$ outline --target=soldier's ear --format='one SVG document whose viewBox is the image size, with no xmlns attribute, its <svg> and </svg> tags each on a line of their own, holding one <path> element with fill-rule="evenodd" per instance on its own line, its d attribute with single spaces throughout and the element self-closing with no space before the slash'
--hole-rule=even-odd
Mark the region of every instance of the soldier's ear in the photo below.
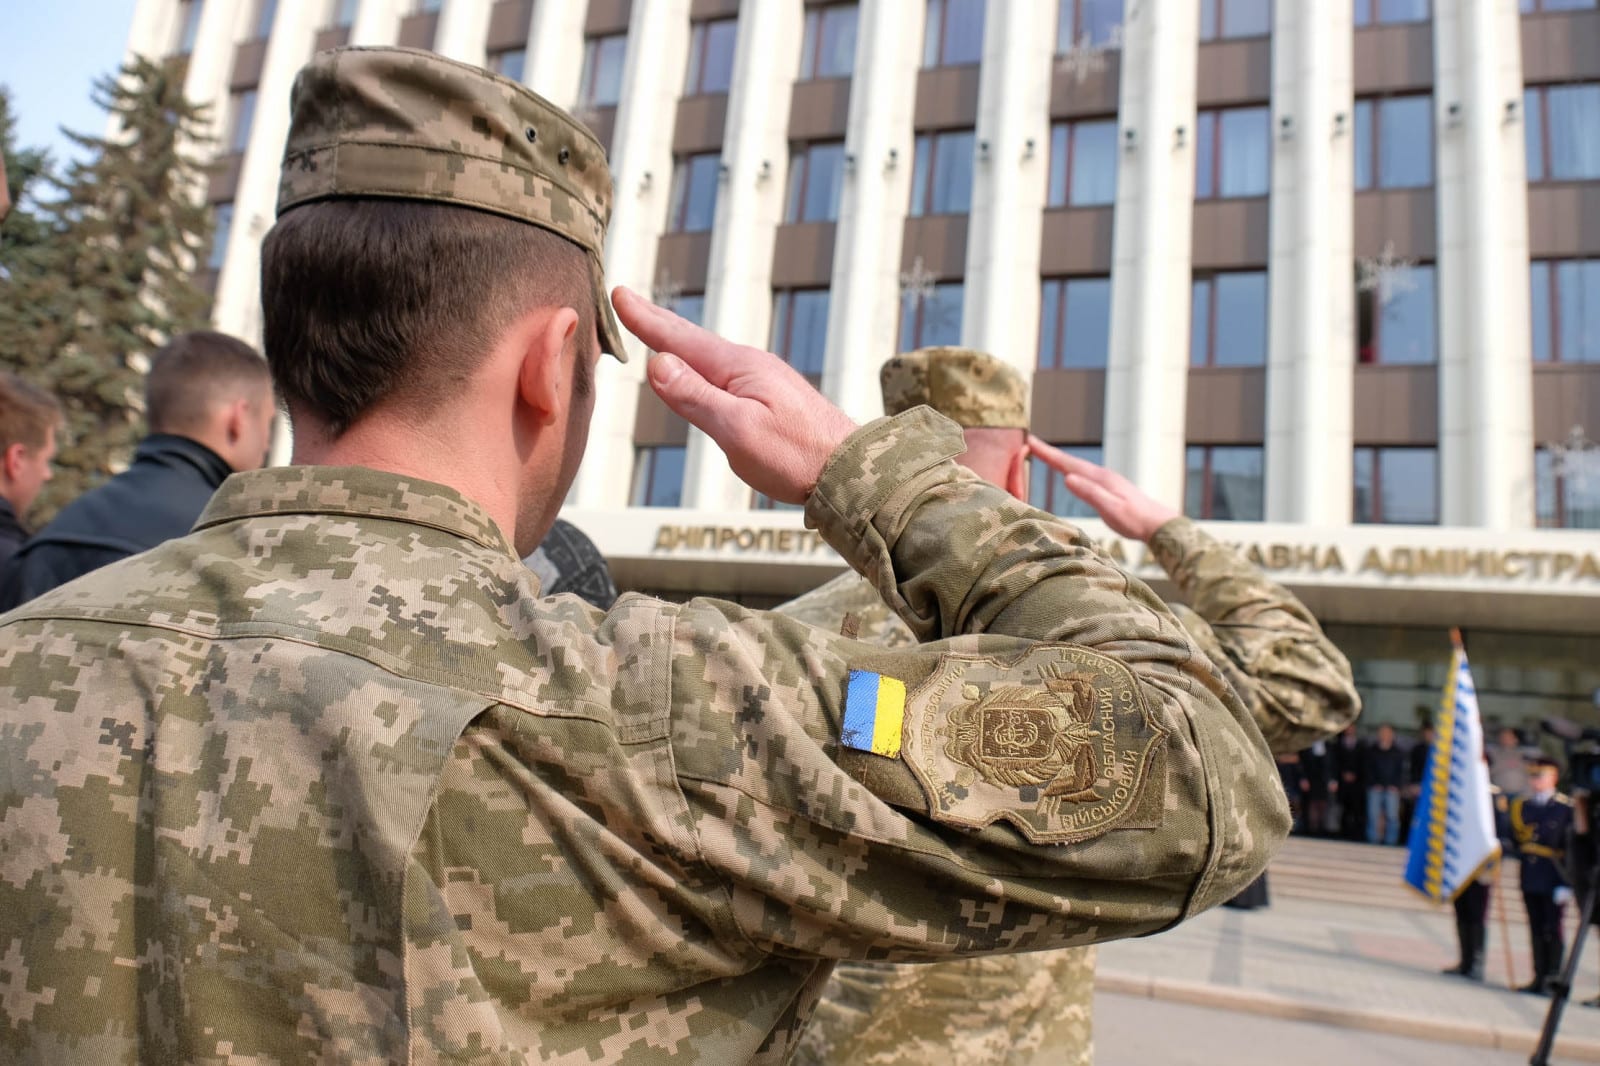
<svg viewBox="0 0 1600 1066">
<path fill-rule="evenodd" d="M 571 353 L 578 347 L 572 343 L 578 327 L 578 313 L 567 307 L 542 310 L 531 315 L 517 335 L 521 338 L 518 346 L 521 353 L 517 377 L 520 399 L 535 415 L 539 425 L 549 425 L 556 421 L 566 409 L 571 393 L 570 383 L 577 369 Z M 577 358 L 587 358 L 586 353 L 579 353 Z"/>
<path fill-rule="evenodd" d="M 0 474 L 9 482 L 15 481 L 21 473 L 27 457 L 27 446 L 21 443 L 13 443 L 0 451 Z"/>
</svg>

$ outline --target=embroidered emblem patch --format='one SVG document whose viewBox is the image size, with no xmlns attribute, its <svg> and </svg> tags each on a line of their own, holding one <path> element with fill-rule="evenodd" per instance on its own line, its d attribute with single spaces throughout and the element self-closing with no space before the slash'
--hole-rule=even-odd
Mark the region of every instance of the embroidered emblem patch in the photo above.
<svg viewBox="0 0 1600 1066">
<path fill-rule="evenodd" d="M 933 816 L 946 823 L 977 829 L 1007 819 L 1035 843 L 1075 842 L 1100 835 L 1124 823 L 1135 810 L 1146 810 L 1145 791 L 1161 786 L 1154 771 L 1166 732 L 1152 717 L 1130 670 L 1117 660 L 1075 645 L 1038 645 L 1011 664 L 987 657 L 944 655 L 932 675 L 908 697 L 902 754 L 926 791 Z"/>
</svg>

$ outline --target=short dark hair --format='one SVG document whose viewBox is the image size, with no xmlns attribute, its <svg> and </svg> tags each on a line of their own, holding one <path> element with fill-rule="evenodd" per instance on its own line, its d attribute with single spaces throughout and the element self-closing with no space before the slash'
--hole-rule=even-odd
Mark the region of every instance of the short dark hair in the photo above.
<svg viewBox="0 0 1600 1066">
<path fill-rule="evenodd" d="M 21 444 L 31 449 L 39 449 L 45 446 L 50 429 L 61 423 L 61 409 L 57 400 L 49 393 L 10 373 L 0 372 L 0 452 L 14 444 Z"/>
<path fill-rule="evenodd" d="M 178 334 L 152 356 L 145 389 L 147 423 L 152 433 L 193 434 L 202 431 L 217 404 L 264 394 L 270 396 L 270 377 L 265 361 L 252 346 L 235 337 L 217 331 L 201 330 Z"/>
<path fill-rule="evenodd" d="M 336 437 L 383 402 L 402 405 L 423 413 L 457 396 L 513 320 L 532 307 L 570 306 L 579 313 L 579 337 L 598 338 L 588 253 L 555 233 L 493 214 L 457 206 L 401 200 L 337 199 L 296 207 L 282 216 L 266 238 L 261 252 L 265 353 L 279 390 L 292 414 L 309 413 Z M 588 357 L 579 357 L 575 388 L 592 387 Z"/>
</svg>

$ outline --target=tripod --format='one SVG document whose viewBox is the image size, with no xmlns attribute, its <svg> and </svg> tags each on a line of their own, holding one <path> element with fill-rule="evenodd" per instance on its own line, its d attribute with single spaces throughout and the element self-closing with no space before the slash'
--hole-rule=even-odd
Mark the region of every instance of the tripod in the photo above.
<svg viewBox="0 0 1600 1066">
<path fill-rule="evenodd" d="M 1574 935 L 1572 947 L 1559 976 L 1551 986 L 1552 1001 L 1548 1009 L 1537 1046 L 1529 1062 L 1530 1066 L 1549 1066 L 1549 1057 L 1561 1017 L 1571 993 L 1572 983 L 1579 965 L 1583 943 L 1595 911 L 1598 883 L 1591 881 L 1584 894 L 1580 911 L 1580 923 Z"/>
</svg>

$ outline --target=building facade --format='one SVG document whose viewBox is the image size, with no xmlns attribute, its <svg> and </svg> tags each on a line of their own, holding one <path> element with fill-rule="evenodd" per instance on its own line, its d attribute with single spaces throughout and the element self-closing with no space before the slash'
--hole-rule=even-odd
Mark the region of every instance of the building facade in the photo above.
<svg viewBox="0 0 1600 1066">
<path fill-rule="evenodd" d="M 1554 714 L 1600 722 L 1600 447 L 1600 245 L 1600 11 L 1591 0 L 593 0 L 138 0 L 129 52 L 188 56 L 187 91 L 212 106 L 221 158 L 208 192 L 220 225 L 206 270 L 218 329 L 257 338 L 259 243 L 271 221 L 292 76 L 313 50 L 349 43 L 426 47 L 519 79 L 588 122 L 609 150 L 618 194 L 606 255 L 608 274 L 734 340 L 776 350 L 858 420 L 879 414 L 876 367 L 897 349 L 956 342 L 991 351 L 1033 375 L 1035 432 L 1114 467 L 1246 549 L 1315 607 L 1355 662 L 1374 719 L 1408 726 L 1438 699 L 1452 624 L 1466 628 L 1486 715 L 1513 722 Z M 841 565 L 792 512 L 750 494 L 711 444 L 653 397 L 640 350 L 626 366 L 603 360 L 590 449 L 567 511 L 607 552 L 624 586 L 775 602 L 819 582 Z M 1076 518 L 1083 511 L 1038 468 L 1033 502 Z M 1137 569 L 1140 552 L 1084 522 Z"/>
</svg>

